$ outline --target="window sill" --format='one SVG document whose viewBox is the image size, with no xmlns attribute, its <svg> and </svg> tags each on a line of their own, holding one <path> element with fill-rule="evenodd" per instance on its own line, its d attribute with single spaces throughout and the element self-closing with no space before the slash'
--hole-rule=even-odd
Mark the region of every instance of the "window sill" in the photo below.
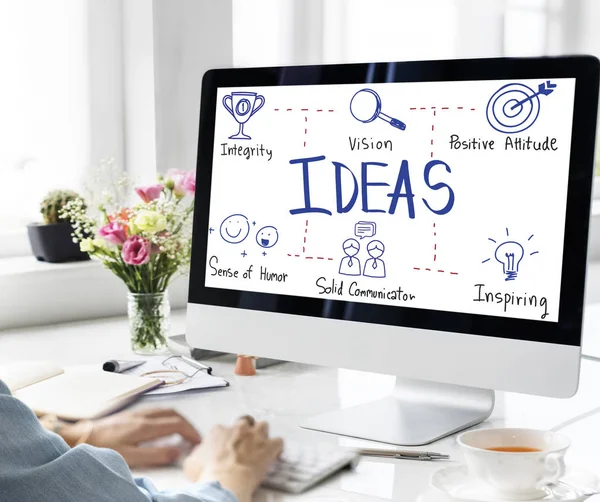
<svg viewBox="0 0 600 502">
<path fill-rule="evenodd" d="M 3 307 L 0 311 L 0 330 L 5 329 L 118 316 L 126 314 L 126 298 L 127 290 L 119 279 L 107 270 L 97 261 L 91 261 L 60 264 L 51 264 L 40 262 L 30 256 L 0 259 L 0 303 Z M 182 278 L 173 283 L 169 290 L 172 309 L 183 308 L 187 305 L 187 278 Z"/>
<path fill-rule="evenodd" d="M 86 261 L 55 264 L 42 262 L 37 260 L 31 256 L 21 256 L 17 257 L 5 258 L 0 259 L 0 278 L 9 276 L 36 273 L 50 272 L 55 273 L 68 270 L 79 270 L 93 267 L 97 267 L 101 268 L 101 264 L 94 261 Z"/>
</svg>

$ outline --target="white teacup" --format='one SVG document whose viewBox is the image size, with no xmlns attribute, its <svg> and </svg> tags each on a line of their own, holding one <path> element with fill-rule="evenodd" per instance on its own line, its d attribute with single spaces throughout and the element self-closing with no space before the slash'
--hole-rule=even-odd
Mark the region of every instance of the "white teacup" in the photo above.
<svg viewBox="0 0 600 502">
<path fill-rule="evenodd" d="M 564 456 L 571 442 L 565 435 L 540 430 L 509 428 L 499 428 L 497 429 L 482 429 L 465 432 L 458 437 L 458 442 L 463 450 L 466 462 L 471 476 L 483 482 L 493 494 L 506 500 L 520 501 L 537 499 L 546 495 L 544 487 L 557 482 L 565 473 Z M 489 448 L 513 449 L 518 447 L 538 450 L 528 452 L 494 451 Z"/>
</svg>

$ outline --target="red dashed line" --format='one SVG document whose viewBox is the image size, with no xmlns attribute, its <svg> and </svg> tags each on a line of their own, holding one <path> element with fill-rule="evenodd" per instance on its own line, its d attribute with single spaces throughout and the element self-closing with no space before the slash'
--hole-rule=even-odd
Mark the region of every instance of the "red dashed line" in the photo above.
<svg viewBox="0 0 600 502">
<path fill-rule="evenodd" d="M 326 257 L 321 257 L 305 256 L 304 258 L 308 260 L 314 260 L 312 259 L 323 260 L 332 261 L 335 259 Z M 300 257 L 302 256 L 298 255 L 286 254 L 290 257 Z"/>
<path fill-rule="evenodd" d="M 333 261 L 333 258 L 325 257 L 302 256 L 299 254 L 292 254 L 288 253 L 287 256 L 290 257 L 304 257 L 305 259 L 314 260 L 312 259 L 322 260 Z M 306 246 L 308 230 L 309 220 L 307 220 L 309 219 L 305 220 L 305 227 L 303 239 L 303 245 L 302 250 L 303 256 L 306 251 Z"/>
<path fill-rule="evenodd" d="M 432 129 L 431 129 L 433 133 L 434 129 L 434 124 L 432 124 Z"/>
<path fill-rule="evenodd" d="M 308 132 L 306 127 L 305 130 L 305 138 L 303 142 L 303 146 L 306 147 L 307 145 L 306 137 Z M 309 112 L 311 110 L 308 108 L 300 108 L 299 111 L 305 112 Z M 325 111 L 324 109 L 316 109 L 317 112 L 321 112 Z M 285 110 L 289 112 L 294 110 L 292 109 L 294 108 L 288 108 Z M 325 110 L 328 112 L 333 112 L 336 110 L 332 109 L 328 109 L 330 110 Z M 281 108 L 275 108 L 272 110 L 277 111 L 281 110 L 279 109 Z M 307 116 L 305 116 L 305 124 L 307 121 Z"/>
<path fill-rule="evenodd" d="M 307 236 L 308 228 L 308 220 L 305 220 L 305 231 L 304 240 L 303 253 L 305 253 L 305 249 Z"/>
<path fill-rule="evenodd" d="M 437 260 L 437 243 L 435 242 L 435 238 L 437 235 L 436 227 L 436 223 L 434 221 L 433 226 L 433 233 L 434 239 L 433 250 L 434 252 L 433 257 L 433 261 L 436 262 Z M 425 268 L 423 269 L 419 267 L 413 267 L 414 270 L 418 270 L 419 271 L 423 270 L 428 271 L 436 271 L 439 273 L 449 273 L 452 275 L 458 275 L 458 273 L 456 272 L 446 272 L 445 270 L 441 269 L 437 269 Z"/>
<path fill-rule="evenodd" d="M 427 110 L 429 109 L 434 110 L 438 107 L 434 106 L 429 106 L 431 107 L 410 107 L 409 110 Z M 466 108 L 463 106 L 458 106 L 457 105 L 456 110 L 462 110 L 469 109 L 470 111 L 474 111 L 477 109 L 475 108 Z M 449 110 L 454 108 L 452 107 L 444 106 L 446 107 L 441 107 L 441 110 Z"/>
</svg>

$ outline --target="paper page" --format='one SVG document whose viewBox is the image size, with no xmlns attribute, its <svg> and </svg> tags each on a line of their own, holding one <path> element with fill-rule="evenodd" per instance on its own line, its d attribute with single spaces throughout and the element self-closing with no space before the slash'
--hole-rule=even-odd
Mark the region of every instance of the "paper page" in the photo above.
<svg viewBox="0 0 600 502">
<path fill-rule="evenodd" d="M 161 386 L 146 393 L 148 395 L 170 394 L 193 390 L 223 387 L 227 386 L 228 382 L 224 379 L 207 374 L 206 371 L 199 371 L 182 360 L 178 358 L 170 358 L 165 365 L 163 363 L 167 358 L 153 358 L 146 361 L 146 363 L 127 371 L 126 374 L 131 375 L 142 375 L 149 372 L 158 371 L 163 372 L 152 376 L 158 378 L 163 379 L 167 382 L 172 382 L 183 378 L 187 375 L 194 376 L 191 378 L 186 378 L 181 384 Z M 177 373 L 165 372 L 165 370 L 178 370 L 182 373 Z"/>
<path fill-rule="evenodd" d="M 63 369 L 50 363 L 44 362 L 37 362 L 32 361 L 28 362 L 22 362 L 0 365 L 0 378 L 8 387 L 13 393 L 21 389 L 45 380 L 54 377 L 63 373 Z"/>
<path fill-rule="evenodd" d="M 73 420 L 96 417 L 112 411 L 122 403 L 147 389 L 159 384 L 160 380 L 106 372 L 98 366 L 81 366 L 66 369 L 64 373 L 51 379 L 40 382 L 36 385 L 24 388 L 15 393 L 17 397 L 39 414 L 55 414 L 62 418 Z"/>
</svg>

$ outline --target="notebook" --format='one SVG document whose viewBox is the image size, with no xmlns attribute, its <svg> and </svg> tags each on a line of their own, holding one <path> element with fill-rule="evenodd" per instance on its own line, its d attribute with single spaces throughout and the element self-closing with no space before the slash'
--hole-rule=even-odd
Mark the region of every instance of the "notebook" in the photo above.
<svg viewBox="0 0 600 502">
<path fill-rule="evenodd" d="M 144 395 L 152 395 L 173 394 L 188 391 L 193 391 L 226 387 L 230 384 L 224 379 L 210 374 L 204 371 L 200 371 L 175 358 L 170 358 L 170 363 L 168 367 L 162 364 L 160 357 L 146 360 L 145 364 L 133 368 L 123 373 L 129 375 L 142 375 L 148 372 L 155 371 L 160 372 L 155 375 L 163 379 L 167 382 L 181 379 L 181 377 L 188 375 L 194 375 L 190 378 L 185 378 L 182 382 L 175 385 L 166 385 L 149 391 Z M 160 374 L 166 369 L 175 369 L 181 371 L 181 374 Z"/>
<path fill-rule="evenodd" d="M 121 408 L 141 394 L 157 387 L 163 383 L 160 379 L 127 375 L 107 372 L 96 366 L 83 366 L 63 368 L 45 362 L 23 362 L 0 366 L 0 378 L 9 388 L 13 395 L 30 407 L 37 415 L 54 414 L 64 420 L 72 420 L 91 419 L 106 415 Z"/>
</svg>

